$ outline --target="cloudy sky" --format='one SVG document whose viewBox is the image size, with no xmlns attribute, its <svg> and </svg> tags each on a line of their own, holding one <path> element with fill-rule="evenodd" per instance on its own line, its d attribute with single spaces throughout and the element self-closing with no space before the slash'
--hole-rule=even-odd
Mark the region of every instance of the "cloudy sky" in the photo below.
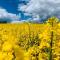
<svg viewBox="0 0 60 60">
<path fill-rule="evenodd" d="M 25 4 L 26 2 L 22 0 L 0 0 L 0 21 L 5 21 L 5 20 L 9 22 L 12 21 L 17 21 L 15 22 L 22 20 L 26 19 L 24 17 L 24 13 L 23 15 L 22 11 L 18 11 L 18 8 L 19 4 Z"/>
<path fill-rule="evenodd" d="M 0 21 L 2 21 L 6 20 L 10 22 L 11 20 L 11 22 L 15 22 L 15 21 L 17 22 L 22 21 L 26 21 L 24 20 L 28 21 L 27 20 L 39 21 L 47 19 L 48 17 L 55 16 L 59 18 L 60 18 L 60 0 L 0 0 Z"/>
</svg>

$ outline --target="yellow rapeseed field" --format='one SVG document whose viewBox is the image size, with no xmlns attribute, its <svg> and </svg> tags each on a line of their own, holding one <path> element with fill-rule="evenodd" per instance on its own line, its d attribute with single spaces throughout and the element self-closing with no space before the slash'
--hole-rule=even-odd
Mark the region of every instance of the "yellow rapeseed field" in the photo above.
<svg viewBox="0 0 60 60">
<path fill-rule="evenodd" d="M 59 19 L 55 18 L 57 17 L 54 17 L 50 18 L 44 23 L 39 24 L 37 23 L 32 24 L 34 23 L 25 23 L 27 22 L 23 23 L 18 23 L 12 24 L 13 23 L 8 24 L 10 23 L 4 24 L 0 24 L 0 60 L 60 60 L 60 24 Z"/>
</svg>

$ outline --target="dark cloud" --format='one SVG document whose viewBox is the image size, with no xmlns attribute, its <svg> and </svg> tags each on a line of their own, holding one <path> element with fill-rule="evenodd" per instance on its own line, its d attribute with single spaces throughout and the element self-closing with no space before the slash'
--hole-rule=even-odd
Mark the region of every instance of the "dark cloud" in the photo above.
<svg viewBox="0 0 60 60">
<path fill-rule="evenodd" d="M 60 18 L 60 0 L 29 0 L 29 2 L 25 5 L 19 5 L 18 9 L 21 11 L 25 12 L 27 15 L 31 15 L 33 17 L 33 21 L 36 17 L 36 20 L 38 15 L 40 17 L 40 21 L 42 17 L 42 19 L 47 19 L 47 17 L 55 16 L 59 18 Z"/>
</svg>

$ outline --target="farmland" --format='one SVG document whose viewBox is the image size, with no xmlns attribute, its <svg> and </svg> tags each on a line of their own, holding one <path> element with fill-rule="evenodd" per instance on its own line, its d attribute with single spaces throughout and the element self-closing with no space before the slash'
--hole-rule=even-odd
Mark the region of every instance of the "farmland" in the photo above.
<svg viewBox="0 0 60 60">
<path fill-rule="evenodd" d="M 45 22 L 47 23 L 40 23 L 42 24 L 34 23 L 36 24 L 30 23 L 20 23 L 14 24 L 10 23 L 9 25 L 9 23 L 5 24 L 0 24 L 0 60 L 60 60 L 60 23 L 58 18 L 54 17 L 50 18 Z"/>
</svg>

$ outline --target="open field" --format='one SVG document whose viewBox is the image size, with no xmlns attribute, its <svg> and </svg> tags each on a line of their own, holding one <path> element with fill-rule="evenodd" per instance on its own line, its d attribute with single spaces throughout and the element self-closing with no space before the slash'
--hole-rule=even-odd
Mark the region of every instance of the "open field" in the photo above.
<svg viewBox="0 0 60 60">
<path fill-rule="evenodd" d="M 22 24 L 24 23 L 18 24 L 20 23 L 16 24 L 7 24 L 9 23 L 5 24 L 0 24 L 0 60 L 60 60 L 60 24 L 57 20 L 56 22 L 56 18 L 49 18 L 51 19 L 46 22 L 47 23 L 40 24 L 26 23 Z"/>
</svg>

